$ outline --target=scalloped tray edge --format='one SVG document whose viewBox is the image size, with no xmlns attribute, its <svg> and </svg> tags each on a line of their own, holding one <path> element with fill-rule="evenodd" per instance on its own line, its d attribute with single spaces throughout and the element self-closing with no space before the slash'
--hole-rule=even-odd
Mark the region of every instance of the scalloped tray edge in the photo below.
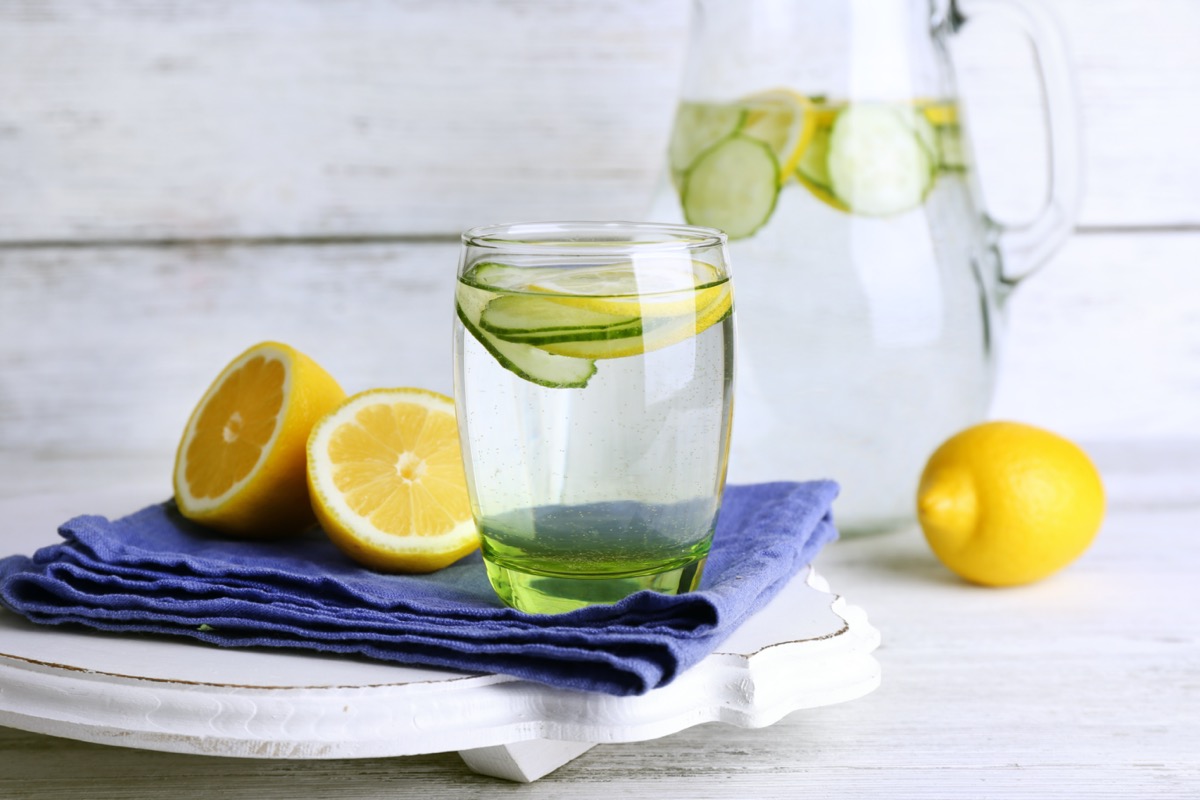
<svg viewBox="0 0 1200 800">
<path fill-rule="evenodd" d="M 827 595 L 829 609 L 846 624 L 828 635 L 794 641 L 784 639 L 747 653 L 715 652 L 668 685 L 642 696 L 619 697 L 551 688 L 505 676 L 447 674 L 447 679 L 367 686 L 309 687 L 239 687 L 148 679 L 43 663 L 0 654 L 0 725 L 97 743 L 173 752 L 236 757 L 308 759 L 398 756 L 458 750 L 473 769 L 517 780 L 533 780 L 528 771 L 487 769 L 501 746 L 506 760 L 518 743 L 553 740 L 550 762 L 600 742 L 628 742 L 658 738 L 707 721 L 752 728 L 769 725 L 796 710 L 847 701 L 867 694 L 880 684 L 880 669 L 872 654 L 881 639 L 863 611 L 830 592 L 828 583 L 811 568 L 781 592 L 814 591 Z"/>
</svg>

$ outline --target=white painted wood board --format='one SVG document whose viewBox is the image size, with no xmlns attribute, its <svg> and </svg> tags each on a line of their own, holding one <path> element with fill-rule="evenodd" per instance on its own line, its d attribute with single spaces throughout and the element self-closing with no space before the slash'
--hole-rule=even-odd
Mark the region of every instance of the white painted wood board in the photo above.
<svg viewBox="0 0 1200 800">
<path fill-rule="evenodd" d="M 753 728 L 767 727 L 793 711 L 857 699 L 880 685 L 880 669 L 872 654 L 881 639 L 862 611 L 831 591 L 827 582 L 808 566 L 707 657 L 666 686 L 640 696 L 622 697 L 552 688 L 502 675 L 440 670 L 285 649 L 209 647 L 177 638 L 127 635 L 36 625 L 0 609 L 0 725 L 105 744 L 210 756 L 305 759 L 362 758 L 459 751 L 473 770 L 512 780 L 531 781 L 581 754 L 589 743 L 653 740 L 708 721 Z M 12 499 L 0 504 L 0 553 L 30 553 L 57 540 L 53 530 L 73 508 L 113 509 L 126 502 L 125 513 L 145 504 L 129 486 L 115 492 Z"/>
</svg>

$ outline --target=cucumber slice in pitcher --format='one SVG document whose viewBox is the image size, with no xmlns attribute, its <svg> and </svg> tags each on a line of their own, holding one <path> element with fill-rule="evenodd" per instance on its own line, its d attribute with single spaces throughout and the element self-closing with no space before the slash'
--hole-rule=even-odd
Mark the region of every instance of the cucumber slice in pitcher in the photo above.
<svg viewBox="0 0 1200 800">
<path fill-rule="evenodd" d="M 460 284 L 456 296 L 456 311 L 464 327 L 502 366 L 520 377 L 537 384 L 551 388 L 584 388 L 596 370 L 595 361 L 590 359 L 556 355 L 529 344 L 508 342 L 480 328 L 480 318 L 485 307 L 496 295 L 487 291 Z"/>
<path fill-rule="evenodd" d="M 919 101 L 915 106 L 931 130 L 935 141 L 935 151 L 938 168 L 945 171 L 963 171 L 967 169 L 966 155 L 964 151 L 958 106 L 953 102 L 944 100 Z"/>
<path fill-rule="evenodd" d="M 963 146 L 961 128 L 957 125 L 939 126 L 935 129 L 938 137 L 940 164 L 941 169 L 951 171 L 965 171 L 967 167 L 966 156 Z"/>
<path fill-rule="evenodd" d="M 814 129 L 806 146 L 797 163 L 794 173 L 797 180 L 803 186 L 815 197 L 827 205 L 841 212 L 849 212 L 849 207 L 835 196 L 831 187 L 828 166 L 829 143 L 833 124 L 837 117 L 837 110 L 828 106 L 818 105 L 813 109 Z"/>
<path fill-rule="evenodd" d="M 769 145 L 761 141 L 739 134 L 734 134 L 717 143 L 701 154 L 685 176 L 681 203 L 688 224 L 713 227 L 723 230 L 731 240 L 750 236 L 768 221 L 774 209 L 780 185 L 780 170 L 778 162 Z"/>
<path fill-rule="evenodd" d="M 668 148 L 668 159 L 672 178 L 678 190 L 682 186 L 683 174 L 688 170 L 699 155 L 718 141 L 738 131 L 744 123 L 747 112 L 741 106 L 683 102 L 678 107 Z"/>
<path fill-rule="evenodd" d="M 817 127 L 817 115 L 809 98 L 791 89 L 777 88 L 748 96 L 742 100 L 747 109 L 746 118 L 738 132 L 764 142 L 769 145 L 779 164 L 781 184 L 789 179 L 806 150 Z"/>
<path fill-rule="evenodd" d="M 815 131 L 807 147 L 798 162 L 796 168 L 797 176 L 807 183 L 821 187 L 828 190 L 831 184 L 828 168 L 828 157 L 831 128 L 823 127 Z"/>
<path fill-rule="evenodd" d="M 853 213 L 869 216 L 890 216 L 921 206 L 934 181 L 936 164 L 930 145 L 934 140 L 931 127 L 920 115 L 903 113 L 909 110 L 881 105 L 849 106 L 840 112 L 831 131 L 826 162 L 832 191 Z M 921 130 L 912 123 L 920 118 L 930 130 Z"/>
</svg>

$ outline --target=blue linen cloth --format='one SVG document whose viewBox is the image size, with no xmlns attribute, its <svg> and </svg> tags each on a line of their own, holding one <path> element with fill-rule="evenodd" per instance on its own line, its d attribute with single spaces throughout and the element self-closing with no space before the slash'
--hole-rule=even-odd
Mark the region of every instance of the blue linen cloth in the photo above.
<svg viewBox="0 0 1200 800">
<path fill-rule="evenodd" d="M 531 615 L 508 608 L 496 599 L 477 553 L 429 576 L 386 575 L 357 566 L 341 554 L 317 528 L 294 540 L 264 542 L 229 539 L 183 519 L 170 501 L 115 520 L 97 516 L 78 516 L 59 527 L 65 542 L 43 547 L 31 557 L 16 555 L 0 560 L 0 603 L 34 622 L 53 625 L 73 623 L 108 631 L 182 635 L 220 646 L 286 647 L 363 656 L 411 665 L 505 674 L 558 687 L 623 695 L 640 694 L 664 685 L 701 660 L 774 595 L 836 535 L 830 508 L 839 488 L 830 481 L 802 483 L 781 482 L 727 487 L 700 590 L 676 597 L 643 590 L 611 606 L 593 606 L 555 615 Z"/>
</svg>

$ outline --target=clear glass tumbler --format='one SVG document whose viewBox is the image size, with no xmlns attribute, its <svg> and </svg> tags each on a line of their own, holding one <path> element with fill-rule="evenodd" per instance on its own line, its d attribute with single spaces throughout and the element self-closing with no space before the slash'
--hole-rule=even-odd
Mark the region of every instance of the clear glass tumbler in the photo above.
<svg viewBox="0 0 1200 800">
<path fill-rule="evenodd" d="M 697 587 L 710 545 L 724 485 L 729 446 L 734 352 L 733 299 L 724 233 L 685 225 L 587 222 L 501 224 L 464 233 L 455 299 L 455 398 L 468 484 L 489 578 L 502 601 L 525 612 L 558 613 L 593 604 L 613 603 L 641 589 L 677 594 Z"/>
</svg>

